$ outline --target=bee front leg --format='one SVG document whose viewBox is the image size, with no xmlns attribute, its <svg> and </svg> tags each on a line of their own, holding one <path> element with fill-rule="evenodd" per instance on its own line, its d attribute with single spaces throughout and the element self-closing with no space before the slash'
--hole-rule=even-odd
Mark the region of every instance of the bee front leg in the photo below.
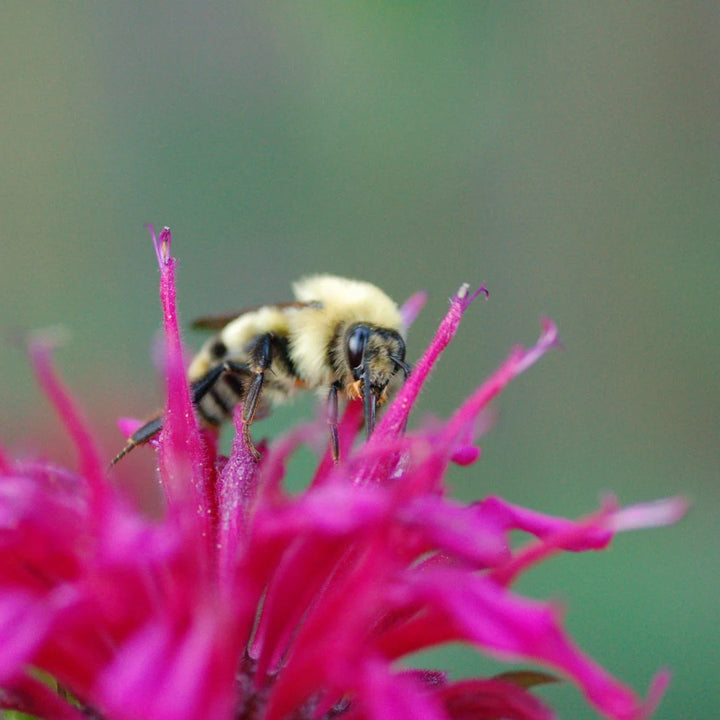
<svg viewBox="0 0 720 720">
<path fill-rule="evenodd" d="M 329 428 L 330 434 L 332 458 L 335 465 L 339 464 L 340 452 L 338 425 L 339 412 L 338 409 L 338 393 L 342 386 L 341 382 L 337 381 L 332 384 L 329 392 L 328 401 L 327 420 Z"/>
</svg>

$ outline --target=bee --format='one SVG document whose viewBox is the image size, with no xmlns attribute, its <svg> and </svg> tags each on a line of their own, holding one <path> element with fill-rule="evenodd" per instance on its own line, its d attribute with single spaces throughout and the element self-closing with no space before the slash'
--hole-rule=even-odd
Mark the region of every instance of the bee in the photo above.
<svg viewBox="0 0 720 720">
<path fill-rule="evenodd" d="M 335 463 L 339 462 L 338 410 L 339 400 L 362 399 L 366 431 L 369 436 L 374 429 L 377 406 L 388 398 L 408 376 L 411 367 L 405 361 L 406 348 L 402 320 L 397 304 L 377 287 L 366 282 L 322 274 L 305 278 L 293 284 L 295 301 L 263 306 L 245 311 L 238 315 L 200 318 L 192 324 L 196 328 L 216 331 L 195 356 L 187 370 L 193 401 L 199 419 L 206 427 L 217 428 L 232 416 L 235 405 L 242 403 L 243 439 L 257 461 L 259 454 L 252 441 L 250 430 L 254 420 L 268 414 L 272 407 L 285 401 L 302 389 L 316 391 L 326 397 L 332 457 Z M 113 465 L 135 447 L 148 441 L 162 430 L 163 418 L 158 415 L 140 428 L 129 438 L 125 448 L 111 461 Z"/>
</svg>

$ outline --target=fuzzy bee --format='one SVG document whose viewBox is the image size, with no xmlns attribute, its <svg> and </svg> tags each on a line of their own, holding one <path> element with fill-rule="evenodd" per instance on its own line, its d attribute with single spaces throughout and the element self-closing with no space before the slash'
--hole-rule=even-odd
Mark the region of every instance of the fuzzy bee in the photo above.
<svg viewBox="0 0 720 720">
<path fill-rule="evenodd" d="M 203 346 L 190 364 L 188 376 L 198 417 L 206 426 L 215 427 L 232 417 L 234 407 L 242 402 L 243 431 L 246 444 L 257 460 L 259 455 L 252 441 L 250 429 L 253 419 L 266 415 L 274 405 L 281 403 L 301 389 L 315 390 L 327 397 L 331 448 L 334 461 L 339 460 L 338 399 L 362 399 L 367 433 L 373 432 L 377 405 L 387 399 L 411 370 L 406 361 L 401 315 L 397 306 L 385 293 L 370 283 L 327 275 L 317 275 L 300 280 L 293 285 L 295 302 L 266 305 L 229 317 L 207 317 L 195 321 L 194 327 L 218 331 Z M 132 435 L 123 449 L 113 460 L 114 464 L 136 446 L 149 440 L 161 430 L 163 419 L 161 415 L 149 421 Z"/>
</svg>

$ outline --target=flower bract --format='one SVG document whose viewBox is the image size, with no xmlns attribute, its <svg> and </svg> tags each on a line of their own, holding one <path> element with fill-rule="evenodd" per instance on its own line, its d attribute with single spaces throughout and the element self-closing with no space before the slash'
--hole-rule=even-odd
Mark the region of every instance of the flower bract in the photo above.
<svg viewBox="0 0 720 720">
<path fill-rule="evenodd" d="M 558 677 L 574 684 L 601 716 L 621 720 L 646 718 L 658 703 L 669 676 L 659 672 L 644 699 L 603 668 L 571 641 L 557 605 L 521 596 L 512 585 L 529 568 L 559 553 L 602 550 L 619 531 L 674 522 L 685 512 L 678 498 L 623 509 L 611 500 L 586 517 L 574 520 L 538 513 L 490 495 L 468 505 L 450 497 L 444 478 L 450 464 L 476 462 L 475 430 L 481 414 L 506 385 L 556 344 L 556 326 L 545 320 L 538 340 L 530 349 L 515 348 L 490 377 L 469 395 L 449 419 L 424 429 L 404 431 L 415 400 L 475 296 L 466 286 L 456 294 L 433 340 L 366 443 L 358 439 L 362 403 L 350 402 L 339 426 L 342 459 L 336 466 L 326 451 L 306 489 L 293 495 L 285 488 L 287 459 L 303 444 L 319 445 L 326 432 L 322 422 L 305 423 L 267 446 L 258 464 L 237 432 L 229 457 L 220 456 L 214 439 L 198 426 L 185 374 L 177 312 L 170 231 L 165 228 L 155 240 L 166 342 L 166 404 L 163 428 L 157 442 L 158 477 L 167 503 L 162 518 L 152 518 L 119 493 L 75 400 L 53 368 L 51 350 L 42 340 L 33 344 L 31 354 L 37 376 L 70 435 L 78 457 L 74 470 L 45 461 L 15 460 L 0 452 L 0 707 L 50 719 L 195 720 L 460 720 L 505 718 L 543 720 L 554 716 L 532 687 Z M 440 671 L 411 669 L 404 661 L 416 652 L 451 642 L 465 642 L 499 663 L 494 677 L 453 679 Z M 528 671 L 501 672 L 506 662 L 521 663 Z M 418 296 L 405 309 L 409 317 L 419 310 Z M 510 534 L 521 531 L 525 542 L 511 545 Z"/>
</svg>

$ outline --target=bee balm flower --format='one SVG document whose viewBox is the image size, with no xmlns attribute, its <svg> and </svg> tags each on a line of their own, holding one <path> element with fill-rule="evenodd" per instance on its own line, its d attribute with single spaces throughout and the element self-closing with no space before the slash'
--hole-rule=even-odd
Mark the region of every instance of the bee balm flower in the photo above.
<svg viewBox="0 0 720 720">
<path fill-rule="evenodd" d="M 152 520 L 122 498 L 107 477 L 104 463 L 73 399 L 53 370 L 49 348 L 41 343 L 31 349 L 37 375 L 72 438 L 79 459 L 74 471 L 46 462 L 15 461 L 0 453 L 0 706 L 51 719 L 294 720 L 463 720 L 489 718 L 544 720 L 554 716 L 529 688 L 558 674 L 575 685 L 602 716 L 622 720 L 648 717 L 662 694 L 668 674 L 659 673 L 644 700 L 588 657 L 568 638 L 557 606 L 518 595 L 511 585 L 525 570 L 557 553 L 603 549 L 617 531 L 672 523 L 684 513 L 683 501 L 673 499 L 619 510 L 613 502 L 583 519 L 572 520 L 540 514 L 491 496 L 469 505 L 449 498 L 443 479 L 450 462 L 471 463 L 479 456 L 471 441 L 477 417 L 506 384 L 537 361 L 556 341 L 556 328 L 547 320 L 537 343 L 529 349 L 516 348 L 489 379 L 469 396 L 450 419 L 431 430 L 403 432 L 410 410 L 428 374 L 451 339 L 474 296 L 464 287 L 455 297 L 430 346 L 366 443 L 355 445 L 363 404 L 350 403 L 338 429 L 343 460 L 336 466 L 326 453 L 306 491 L 291 496 L 284 487 L 286 461 L 301 443 L 317 443 L 325 434 L 319 423 L 304 424 L 270 445 L 258 465 L 238 431 L 229 458 L 219 456 L 213 440 L 198 429 L 185 376 L 175 302 L 174 261 L 170 254 L 170 232 L 166 228 L 155 242 L 161 271 L 161 296 L 167 341 L 165 422 L 157 443 L 159 479 L 167 501 L 163 519 Z M 542 670 L 452 681 L 443 672 L 410 670 L 400 662 L 415 652 L 452 641 L 462 641 L 499 661 L 519 661 Z M 511 531 L 522 531 L 530 540 L 516 549 L 508 542 Z M 236 411 L 236 429 L 242 431 L 242 414 Z M 405 311 L 417 312 L 417 299 Z"/>
</svg>

